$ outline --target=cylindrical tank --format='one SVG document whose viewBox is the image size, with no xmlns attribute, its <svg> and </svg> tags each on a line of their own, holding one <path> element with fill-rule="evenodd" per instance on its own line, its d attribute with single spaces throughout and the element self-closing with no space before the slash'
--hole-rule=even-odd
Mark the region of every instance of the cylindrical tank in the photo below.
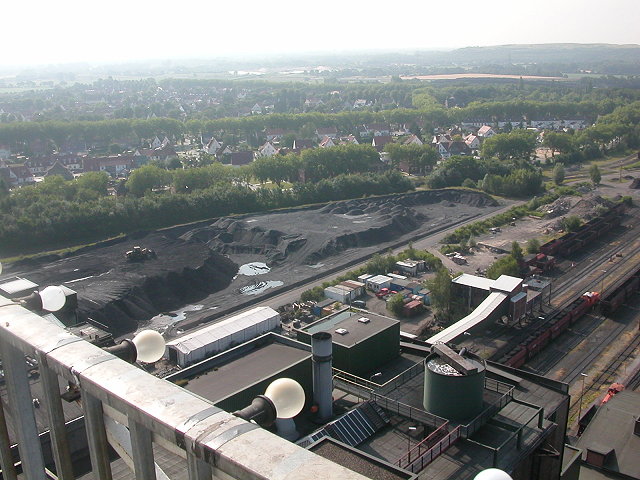
<svg viewBox="0 0 640 480">
<path fill-rule="evenodd" d="M 316 332 L 311 337 L 313 373 L 313 398 L 318 407 L 318 416 L 320 420 L 327 420 L 333 416 L 332 405 L 333 401 L 332 396 L 333 385 L 332 372 L 332 335 L 327 332 Z"/>
<path fill-rule="evenodd" d="M 446 359 L 436 354 L 431 355 L 425 359 L 425 373 L 423 405 L 428 412 L 447 419 L 462 422 L 473 418 L 483 411 L 483 396 L 485 372 L 484 362 L 475 355 L 467 353 L 464 358 L 478 368 L 477 372 L 463 374 L 447 363 Z"/>
</svg>

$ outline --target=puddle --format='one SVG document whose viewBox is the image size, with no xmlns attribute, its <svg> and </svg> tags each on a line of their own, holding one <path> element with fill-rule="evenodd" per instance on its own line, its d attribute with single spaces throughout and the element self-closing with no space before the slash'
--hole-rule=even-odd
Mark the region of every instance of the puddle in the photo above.
<svg viewBox="0 0 640 480">
<path fill-rule="evenodd" d="M 148 329 L 155 330 L 163 334 L 171 330 L 171 328 L 179 322 L 186 319 L 186 313 L 189 312 L 199 311 L 203 309 L 205 305 L 189 305 L 181 309 L 171 312 L 164 313 L 154 316 L 148 321 L 140 324 L 138 331 Z"/>
<path fill-rule="evenodd" d="M 240 288 L 240 293 L 246 295 L 255 295 L 260 294 L 270 288 L 278 287 L 283 285 L 283 281 L 266 281 L 262 282 L 258 282 L 258 283 Z"/>
<path fill-rule="evenodd" d="M 238 274 L 239 275 L 251 276 L 265 274 L 270 271 L 270 267 L 268 267 L 266 263 L 258 262 L 254 262 L 246 264 L 239 267 Z"/>
</svg>

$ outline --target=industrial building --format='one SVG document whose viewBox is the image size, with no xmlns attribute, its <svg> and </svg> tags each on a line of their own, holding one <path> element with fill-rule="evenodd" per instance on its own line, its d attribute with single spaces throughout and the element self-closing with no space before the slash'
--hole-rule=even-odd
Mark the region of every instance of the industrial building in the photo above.
<svg viewBox="0 0 640 480">
<path fill-rule="evenodd" d="M 251 403 L 252 399 L 264 392 L 266 387 L 275 379 L 281 377 L 295 378 L 304 388 L 308 399 L 312 398 L 312 383 L 311 346 L 273 333 L 268 333 L 182 370 L 166 378 L 170 381 L 183 384 L 186 389 L 212 402 L 217 406 L 228 411 L 235 411 Z"/>
<path fill-rule="evenodd" d="M 506 275 L 502 275 L 495 280 L 464 274 L 453 280 L 454 287 L 462 297 L 466 298 L 469 308 L 475 308 L 470 314 L 427 340 L 428 344 L 445 343 L 453 341 L 467 332 L 503 318 L 507 321 L 520 319 L 524 316 L 527 310 L 528 295 L 523 291 L 523 279 Z M 481 303 L 477 307 L 475 303 L 482 298 Z"/>
<path fill-rule="evenodd" d="M 344 309 L 339 312 L 316 321 L 296 330 L 297 339 L 304 343 L 311 344 L 311 336 L 318 332 L 327 332 L 333 336 L 333 367 L 357 375 L 364 375 L 368 372 L 396 358 L 399 353 L 400 331 L 400 321 L 369 312 L 355 312 L 348 309 Z"/>
<path fill-rule="evenodd" d="M 167 343 L 166 348 L 166 356 L 169 361 L 182 367 L 192 364 L 257 337 L 276 328 L 280 325 L 280 315 L 274 310 L 269 307 L 257 307 L 248 311 L 186 334 Z"/>
</svg>

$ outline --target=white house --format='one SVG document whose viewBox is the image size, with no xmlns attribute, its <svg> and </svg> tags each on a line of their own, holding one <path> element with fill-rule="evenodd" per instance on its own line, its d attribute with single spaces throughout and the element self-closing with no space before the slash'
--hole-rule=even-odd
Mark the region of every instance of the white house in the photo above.
<svg viewBox="0 0 640 480">
<path fill-rule="evenodd" d="M 222 146 L 222 144 L 217 141 L 213 136 L 208 143 L 203 147 L 203 151 L 208 154 L 212 155 L 216 155 L 218 151 Z"/>
<path fill-rule="evenodd" d="M 331 137 L 327 136 L 325 136 L 319 144 L 320 149 L 321 148 L 325 148 L 334 147 L 335 145 Z"/>
<path fill-rule="evenodd" d="M 162 141 L 156 136 L 152 141 L 151 143 L 151 147 L 152 149 L 159 148 L 162 146 Z"/>
<path fill-rule="evenodd" d="M 465 137 L 464 136 L 464 141 L 471 150 L 478 150 L 480 147 L 481 143 L 480 142 L 480 138 L 476 135 L 470 134 Z"/>
<path fill-rule="evenodd" d="M 480 127 L 477 133 L 477 136 L 483 138 L 489 138 L 497 134 L 496 133 L 491 127 L 487 125 L 482 125 L 484 126 Z"/>
<path fill-rule="evenodd" d="M 270 157 L 278 153 L 278 150 L 270 143 L 272 142 L 266 142 L 265 144 L 260 147 L 259 147 L 257 155 L 259 157 Z"/>
<path fill-rule="evenodd" d="M 423 145 L 423 143 L 417 135 L 413 134 L 403 141 L 403 145 Z"/>
<path fill-rule="evenodd" d="M 359 143 L 355 136 L 351 134 L 350 135 L 343 137 L 340 138 L 340 143 L 343 144 L 355 144 L 355 145 L 359 144 Z"/>
</svg>

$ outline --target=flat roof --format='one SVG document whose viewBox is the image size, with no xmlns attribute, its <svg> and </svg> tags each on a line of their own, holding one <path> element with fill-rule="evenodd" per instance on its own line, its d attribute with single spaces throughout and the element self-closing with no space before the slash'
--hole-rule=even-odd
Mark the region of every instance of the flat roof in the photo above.
<svg viewBox="0 0 640 480">
<path fill-rule="evenodd" d="M 452 283 L 484 290 L 489 291 L 493 285 L 495 281 L 491 279 L 464 273 L 452 280 Z"/>
<path fill-rule="evenodd" d="M 325 437 L 307 449 L 321 456 L 374 480 L 398 480 L 415 478 L 414 475 L 396 466 L 372 456 L 357 449 L 344 444 L 330 437 Z"/>
<path fill-rule="evenodd" d="M 484 321 L 508 298 L 508 294 L 501 292 L 492 292 L 474 311 L 464 318 L 426 340 L 426 342 L 432 345 L 439 342 L 447 343 L 462 335 L 463 333 Z"/>
<path fill-rule="evenodd" d="M 311 357 L 311 352 L 281 343 L 274 342 L 257 347 L 241 356 L 230 358 L 227 362 L 217 365 L 191 379 L 184 388 L 213 402 L 218 402 L 250 386 L 258 383 L 294 365 Z"/>
<path fill-rule="evenodd" d="M 27 291 L 31 290 L 35 290 L 39 287 L 37 284 L 27 279 L 17 278 L 13 280 L 0 285 L 0 289 L 4 292 L 10 297 L 17 294 Z"/>
<path fill-rule="evenodd" d="M 332 334 L 332 339 L 334 343 L 348 347 L 350 347 L 361 341 L 374 335 L 394 325 L 399 325 L 400 322 L 394 319 L 368 312 L 352 312 L 348 310 L 344 310 L 332 315 L 328 316 L 304 327 L 300 330 L 305 332 L 311 335 L 315 333 L 324 331 Z M 347 329 L 348 333 L 341 335 L 334 331 L 339 328 Z M 368 323 L 359 322 L 358 320 L 363 317 L 369 319 Z"/>
<path fill-rule="evenodd" d="M 367 278 L 365 282 L 376 283 L 383 283 L 391 281 L 392 279 L 391 277 L 384 275 L 375 275 L 375 276 Z"/>
<path fill-rule="evenodd" d="M 520 286 L 523 281 L 521 278 L 514 277 L 506 275 L 502 275 L 493 283 L 492 289 L 497 290 L 503 292 L 510 293 Z"/>
</svg>

